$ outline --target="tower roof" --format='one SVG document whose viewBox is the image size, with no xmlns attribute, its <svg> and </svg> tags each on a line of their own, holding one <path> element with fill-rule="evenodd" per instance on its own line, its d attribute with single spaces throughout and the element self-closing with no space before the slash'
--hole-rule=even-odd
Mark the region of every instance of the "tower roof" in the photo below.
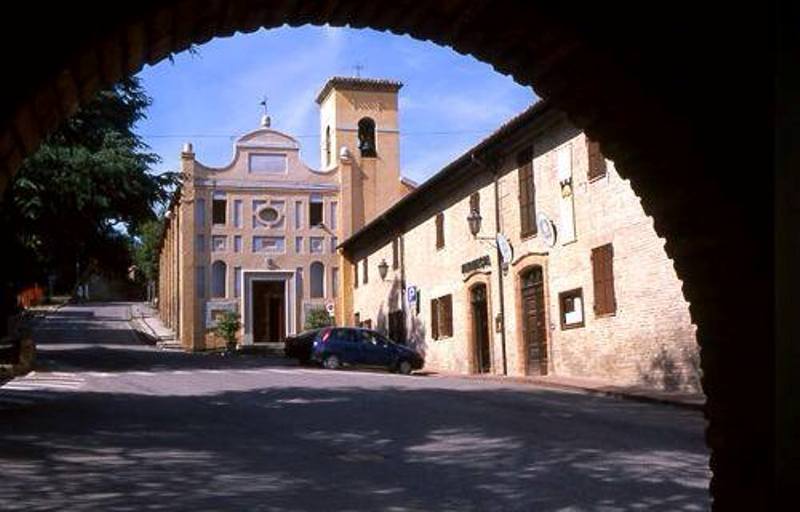
<svg viewBox="0 0 800 512">
<path fill-rule="evenodd" d="M 404 85 L 400 82 L 395 80 L 385 79 L 375 79 L 356 77 L 342 77 L 337 76 L 329 78 L 316 97 L 316 103 L 321 104 L 333 88 L 348 90 L 386 92 L 396 92 Z"/>
</svg>

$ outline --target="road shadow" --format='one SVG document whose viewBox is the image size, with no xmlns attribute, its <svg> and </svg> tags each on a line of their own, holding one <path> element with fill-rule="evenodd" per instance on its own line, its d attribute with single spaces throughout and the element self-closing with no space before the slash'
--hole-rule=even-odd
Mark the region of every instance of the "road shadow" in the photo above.
<svg viewBox="0 0 800 512">
<path fill-rule="evenodd" d="M 366 510 L 404 511 L 707 510 L 709 473 L 700 415 L 607 399 L 547 391 L 528 392 L 495 388 L 444 389 L 433 384 L 421 390 L 406 386 L 407 379 L 397 378 L 400 384 L 375 387 L 332 387 L 313 381 L 304 386 L 262 385 L 250 389 L 181 396 L 80 393 L 47 408 L 15 411 L 0 426 L 0 459 L 3 469 L 0 498 L 5 510 L 127 511 L 132 510 L 206 510 L 333 511 Z"/>
</svg>

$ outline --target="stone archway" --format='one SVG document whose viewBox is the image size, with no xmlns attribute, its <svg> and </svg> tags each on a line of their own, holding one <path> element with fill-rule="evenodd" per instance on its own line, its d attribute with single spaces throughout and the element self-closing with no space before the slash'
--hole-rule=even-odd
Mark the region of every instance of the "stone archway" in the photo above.
<svg viewBox="0 0 800 512">
<path fill-rule="evenodd" d="M 126 9 L 93 13 L 64 2 L 43 7 L 32 2 L 15 6 L 15 13 L 4 16 L 0 37 L 4 66 L 11 71 L 0 105 L 0 189 L 45 135 L 99 89 L 172 53 L 215 37 L 280 25 L 329 24 L 373 28 L 433 41 L 473 55 L 528 85 L 568 114 L 572 122 L 595 140 L 640 197 L 677 269 L 698 330 L 709 422 L 707 438 L 712 451 L 712 492 L 717 507 L 759 508 L 770 490 L 772 417 L 770 376 L 773 361 L 772 262 L 772 181 L 746 178 L 765 165 L 763 147 L 737 124 L 743 119 L 763 121 L 770 114 L 753 99 L 770 93 L 755 82 L 769 56 L 756 38 L 742 38 L 740 25 L 727 18 L 722 23 L 716 6 L 670 4 L 669 9 L 654 14 L 650 5 L 567 4 L 508 0 L 502 3 L 469 0 L 376 2 L 367 0 L 295 1 L 146 0 Z M 748 304 L 747 322 L 740 322 L 743 295 L 757 298 Z M 749 27 L 763 20 L 749 9 L 741 19 Z M 55 42 L 48 46 L 26 45 L 31 36 Z M 736 169 L 743 169 L 745 178 L 737 178 Z M 710 37 L 709 26 L 720 32 Z"/>
</svg>

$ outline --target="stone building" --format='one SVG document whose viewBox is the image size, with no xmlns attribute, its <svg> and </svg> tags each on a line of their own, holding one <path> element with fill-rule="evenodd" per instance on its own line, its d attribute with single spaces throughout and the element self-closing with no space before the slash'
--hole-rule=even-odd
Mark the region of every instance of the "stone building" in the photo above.
<svg viewBox="0 0 800 512">
<path fill-rule="evenodd" d="M 585 134 L 571 126 L 563 114 L 541 101 L 504 125 L 341 244 L 347 263 L 341 267 L 346 322 L 373 327 L 425 352 L 427 369 L 465 373 L 492 373 L 518 376 L 556 374 L 566 376 L 606 379 L 624 385 L 643 385 L 668 389 L 699 390 L 699 359 L 695 331 L 676 271 L 637 196 Z"/>
<path fill-rule="evenodd" d="M 240 137 L 235 143 L 233 161 L 221 168 L 212 168 L 197 161 L 192 145 L 187 143 L 181 155 L 182 182 L 169 207 L 161 249 L 158 301 L 160 315 L 188 351 L 215 348 L 222 343 L 212 334 L 216 319 L 224 311 L 238 311 L 242 320 L 242 343 L 281 343 L 286 336 L 303 329 L 305 314 L 312 308 L 330 308 L 341 318 L 341 268 L 336 248 L 340 242 L 412 190 L 415 184 L 401 178 L 399 169 L 398 92 L 402 85 L 395 81 L 334 77 L 325 84 L 317 98 L 321 122 L 321 170 L 311 169 L 300 160 L 298 141 L 270 127 L 269 118 L 265 117 L 260 128 Z"/>
</svg>

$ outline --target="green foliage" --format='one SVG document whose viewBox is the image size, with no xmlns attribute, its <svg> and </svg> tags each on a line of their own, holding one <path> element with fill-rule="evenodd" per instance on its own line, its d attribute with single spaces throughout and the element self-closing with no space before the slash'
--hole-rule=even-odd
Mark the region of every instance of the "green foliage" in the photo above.
<svg viewBox="0 0 800 512">
<path fill-rule="evenodd" d="M 332 320 L 329 314 L 325 308 L 313 308 L 306 313 L 305 326 L 305 330 L 320 328 L 332 325 Z"/>
<path fill-rule="evenodd" d="M 124 275 L 132 261 L 133 237 L 144 234 L 145 225 L 155 220 L 155 208 L 165 201 L 176 180 L 176 174 L 152 175 L 148 169 L 159 160 L 133 131 L 135 123 L 145 117 L 145 110 L 152 103 L 135 78 L 129 78 L 97 95 L 44 141 L 38 150 L 24 161 L 0 208 L 0 223 L 5 245 L 14 259 L 15 274 L 6 276 L 5 281 L 42 281 L 46 275 L 54 274 L 60 276 L 62 284 L 70 286 L 90 272 L 101 272 L 112 275 Z"/>
<path fill-rule="evenodd" d="M 241 325 L 238 314 L 231 311 L 226 311 L 217 322 L 216 330 L 216 334 L 225 340 L 230 349 L 232 347 L 236 344 L 237 335 Z"/>
<path fill-rule="evenodd" d="M 134 262 L 146 280 L 151 281 L 156 281 L 158 277 L 159 259 L 159 249 L 164 227 L 164 222 L 160 220 L 152 220 L 144 223 L 140 229 L 140 234 L 138 242 L 134 244 L 133 251 L 133 258 Z"/>
</svg>

